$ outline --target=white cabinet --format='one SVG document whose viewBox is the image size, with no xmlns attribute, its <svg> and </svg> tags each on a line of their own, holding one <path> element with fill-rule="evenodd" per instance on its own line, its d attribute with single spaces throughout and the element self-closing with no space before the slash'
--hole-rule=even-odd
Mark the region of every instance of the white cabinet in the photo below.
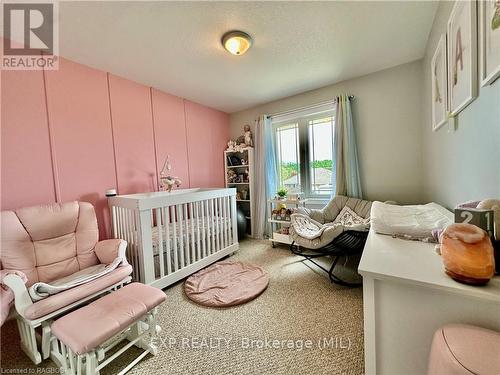
<svg viewBox="0 0 500 375">
<path fill-rule="evenodd" d="M 397 239 L 370 231 L 358 270 L 363 277 L 364 324 L 365 350 L 365 374 L 410 375 L 426 374 L 429 353 L 434 332 L 441 326 L 451 323 L 469 324 L 500 331 L 500 277 L 496 276 L 485 286 L 476 287 L 462 284 L 453 280 L 444 273 L 441 257 L 436 253 L 433 244 Z"/>
</svg>

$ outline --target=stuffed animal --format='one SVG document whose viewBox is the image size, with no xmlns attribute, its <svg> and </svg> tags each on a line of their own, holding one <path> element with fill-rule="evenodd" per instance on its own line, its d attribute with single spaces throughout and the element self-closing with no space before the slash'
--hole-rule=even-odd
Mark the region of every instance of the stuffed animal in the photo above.
<svg viewBox="0 0 500 375">
<path fill-rule="evenodd" d="M 228 148 L 227 146 L 227 151 L 234 151 L 236 144 L 236 142 L 232 140 L 229 140 L 227 144 Z"/>
<path fill-rule="evenodd" d="M 235 171 L 233 169 L 229 169 L 227 173 L 227 178 L 229 183 L 235 182 L 237 176 Z"/>
</svg>

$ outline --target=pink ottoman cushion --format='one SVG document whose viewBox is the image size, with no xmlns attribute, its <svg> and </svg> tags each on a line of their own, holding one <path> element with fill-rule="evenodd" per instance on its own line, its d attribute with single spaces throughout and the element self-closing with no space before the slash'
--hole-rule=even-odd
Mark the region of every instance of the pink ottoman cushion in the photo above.
<svg viewBox="0 0 500 375">
<path fill-rule="evenodd" d="M 428 375 L 444 375 L 475 374 L 481 375 L 500 374 L 500 333 L 490 330 L 474 326 L 458 324 L 453 324 L 444 326 L 435 332 L 431 349 L 429 364 Z"/>
<path fill-rule="evenodd" d="M 132 283 L 85 306 L 59 319 L 53 323 L 51 328 L 54 335 L 60 340 L 67 345 L 77 354 L 83 354 L 92 350 L 107 340 L 125 329 L 164 301 L 166 296 L 162 290 L 150 286 L 138 283 Z"/>
</svg>

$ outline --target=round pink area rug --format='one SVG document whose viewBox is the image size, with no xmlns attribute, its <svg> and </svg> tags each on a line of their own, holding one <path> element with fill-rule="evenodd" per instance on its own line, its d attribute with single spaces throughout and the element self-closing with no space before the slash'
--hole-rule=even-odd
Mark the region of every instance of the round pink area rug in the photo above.
<svg viewBox="0 0 500 375">
<path fill-rule="evenodd" d="M 255 298 L 259 295 L 267 288 L 269 281 L 269 276 L 265 270 L 260 267 L 250 264 L 232 261 L 221 261 L 210 266 L 190 276 L 186 281 L 184 287 L 187 297 L 198 304 L 211 307 L 225 307 L 237 305 L 245 303 Z"/>
</svg>

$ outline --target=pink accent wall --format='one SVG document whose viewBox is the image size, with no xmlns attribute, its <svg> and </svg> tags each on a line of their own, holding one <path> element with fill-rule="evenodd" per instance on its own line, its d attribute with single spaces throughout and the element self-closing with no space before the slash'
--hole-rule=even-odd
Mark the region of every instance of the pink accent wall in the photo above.
<svg viewBox="0 0 500 375">
<path fill-rule="evenodd" d="M 89 202 L 94 205 L 100 223 L 107 222 L 107 204 L 104 194 L 105 190 L 116 186 L 116 181 L 113 150 L 113 141 L 110 123 L 110 114 L 106 73 L 60 58 L 58 71 L 45 71 L 49 121 L 53 142 L 53 151 L 55 155 L 55 168 L 57 175 L 56 191 L 60 201 L 80 200 Z M 103 237 L 107 227 L 100 226 L 100 233 Z"/>
<path fill-rule="evenodd" d="M 227 147 L 227 143 L 230 137 L 229 128 L 225 124 L 229 122 L 229 115 L 225 113 L 209 108 L 211 114 L 206 126 L 211 128 L 212 153 L 213 157 L 210 158 L 211 164 L 211 185 L 214 187 L 219 187 L 224 186 L 224 152 Z"/>
<path fill-rule="evenodd" d="M 138 192 L 146 192 L 155 191 L 158 185 L 156 171 L 155 146 L 154 142 L 150 88 L 120 77 L 109 74 L 109 88 L 115 151 L 116 155 L 117 181 L 120 194 L 128 194 Z"/>
<path fill-rule="evenodd" d="M 61 58 L 58 71 L 35 72 L 31 71 L 2 71 L 1 92 L 1 200 L 2 210 L 58 201 L 81 200 L 91 202 L 96 208 L 102 238 L 109 237 L 109 215 L 103 191 L 110 188 L 117 188 L 120 194 L 157 190 L 157 176 L 167 154 L 171 157 L 172 173 L 183 180 L 183 187 L 220 187 L 224 186 L 223 151 L 229 136 L 229 119 L 227 114 L 92 68 Z"/>
<path fill-rule="evenodd" d="M 203 185 L 213 187 L 220 187 L 224 186 L 224 166 L 223 152 L 229 136 L 229 127 L 220 124 L 229 123 L 229 118 L 227 114 L 215 110 L 187 100 L 185 100 L 185 105 L 187 136 L 187 141 L 189 160 L 190 182 L 191 187 Z M 208 159 L 207 155 L 212 155 Z"/>
<path fill-rule="evenodd" d="M 20 202 L 26 205 L 32 205 L 55 202 L 55 196 L 45 100 L 43 72 L 39 71 L 1 71 L 1 193 L 1 209 L 11 209 L 17 207 Z"/>
<path fill-rule="evenodd" d="M 153 114 L 156 145 L 156 152 L 158 172 L 158 176 L 168 155 L 172 166 L 172 174 L 178 177 L 182 180 L 184 187 L 189 187 L 189 168 L 187 154 L 186 122 L 183 99 L 160 91 L 155 89 L 151 89 Z"/>
</svg>

